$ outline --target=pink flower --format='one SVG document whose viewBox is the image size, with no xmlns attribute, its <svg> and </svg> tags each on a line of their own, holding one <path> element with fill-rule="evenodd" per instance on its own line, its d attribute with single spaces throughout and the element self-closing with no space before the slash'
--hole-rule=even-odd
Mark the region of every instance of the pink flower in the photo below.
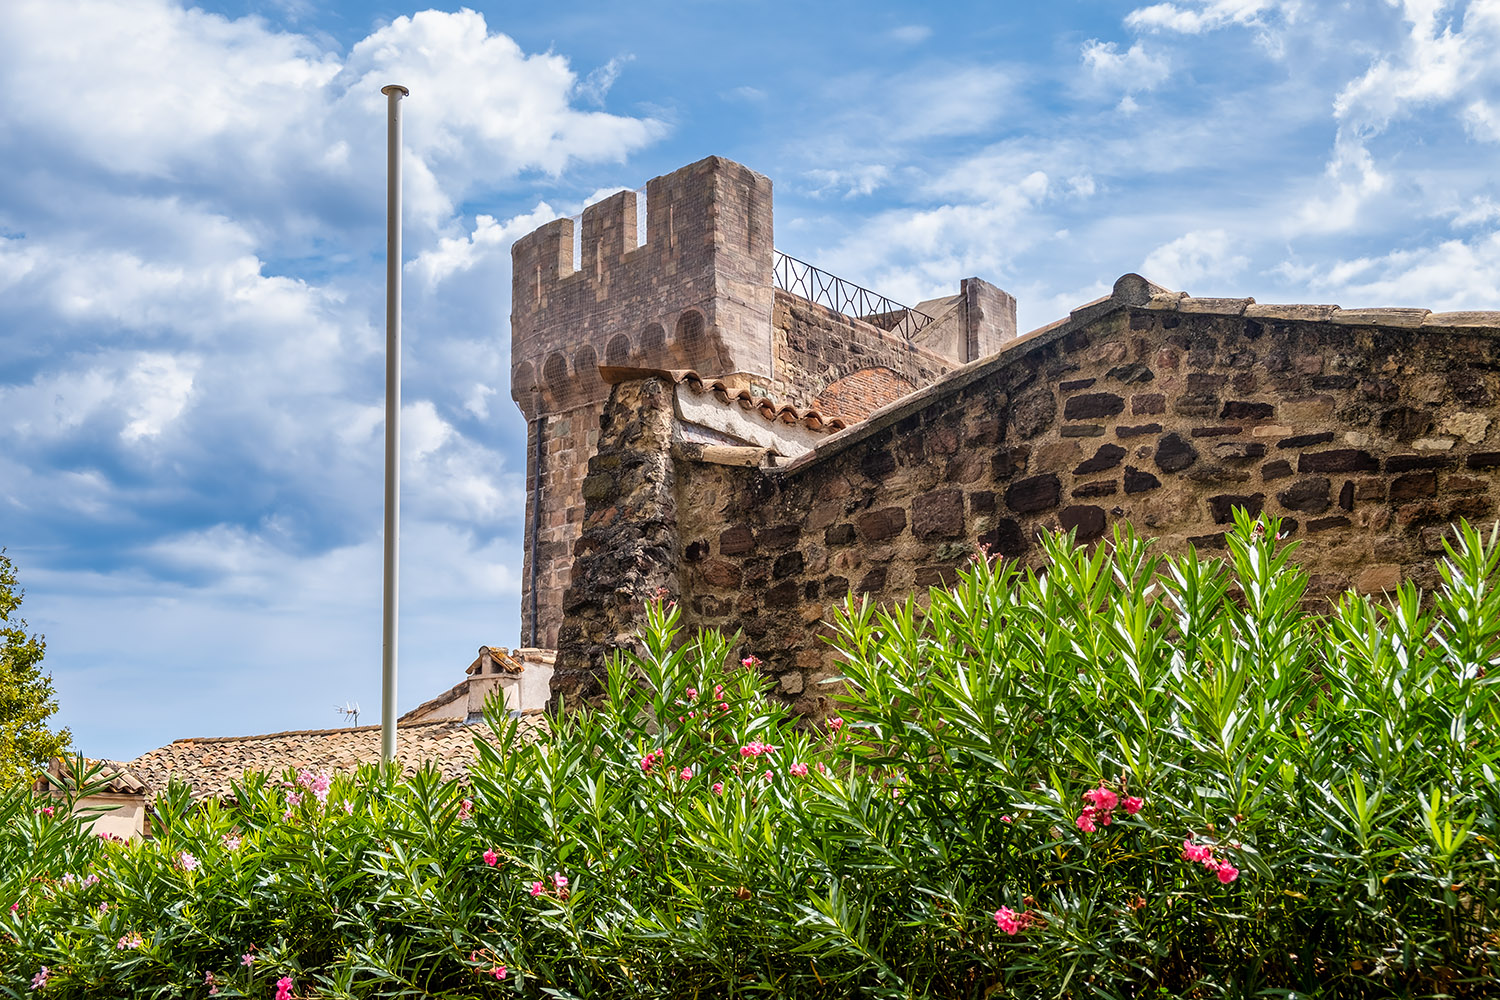
<svg viewBox="0 0 1500 1000">
<path fill-rule="evenodd" d="M 1022 925 L 1019 914 L 1007 907 L 1003 906 L 993 914 L 998 927 L 1008 935 L 1013 936 L 1019 932 Z"/>
<path fill-rule="evenodd" d="M 823 762 L 819 762 L 816 764 L 816 768 L 819 773 L 827 773 L 827 767 Z"/>
<path fill-rule="evenodd" d="M 490 970 L 490 974 L 497 980 L 503 980 L 507 977 L 508 971 L 507 967 L 503 965 L 497 965 Z"/>
<path fill-rule="evenodd" d="M 837 732 L 842 728 L 844 721 L 841 717 L 832 717 L 827 720 L 827 724 L 830 730 Z"/>
<path fill-rule="evenodd" d="M 1012 818 L 1009 814 L 1005 814 L 1000 817 L 1001 821 L 1008 824 L 1013 822 Z"/>
<path fill-rule="evenodd" d="M 1118 797 L 1116 793 L 1105 787 L 1102 783 L 1099 787 L 1084 793 L 1083 798 L 1088 801 L 1098 810 L 1107 812 L 1115 808 L 1118 803 Z"/>
<path fill-rule="evenodd" d="M 715 782 L 712 786 L 712 790 L 715 795 L 722 796 L 724 788 L 723 782 Z"/>
<path fill-rule="evenodd" d="M 39 971 L 33 978 L 31 984 L 31 990 L 36 990 L 44 988 L 47 984 L 50 973 L 49 967 L 41 966 Z"/>
<path fill-rule="evenodd" d="M 1191 862 L 1209 862 L 1212 857 L 1212 847 L 1205 845 L 1195 845 L 1189 837 L 1183 841 L 1182 859 Z"/>
<path fill-rule="evenodd" d="M 798 777 L 805 777 L 808 773 L 808 766 L 804 763 L 799 762 L 792 765 L 788 768 L 789 773 Z"/>
<path fill-rule="evenodd" d="M 471 814 L 473 810 L 473 803 L 472 799 L 466 798 L 460 802 L 459 811 L 459 818 L 461 821 L 468 818 Z"/>
<path fill-rule="evenodd" d="M 276 984 L 277 988 L 277 992 L 275 996 L 275 1000 L 292 1000 L 293 979 L 289 975 L 279 978 Z"/>
<path fill-rule="evenodd" d="M 742 666 L 747 669 L 753 669 L 762 663 L 758 658 L 753 655 L 749 655 L 741 660 Z"/>
<path fill-rule="evenodd" d="M 241 966 L 251 967 L 256 960 L 253 953 L 246 953 L 242 955 Z"/>
<path fill-rule="evenodd" d="M 121 937 L 117 942 L 117 950 L 127 950 L 138 949 L 144 946 L 144 941 L 141 935 L 137 932 L 131 932 Z"/>
<path fill-rule="evenodd" d="M 718 706 L 721 713 L 729 711 L 729 705 L 725 702 L 720 702 Z"/>
<path fill-rule="evenodd" d="M 540 881 L 535 881 L 531 884 L 530 891 L 530 895 L 533 897 L 541 896 L 545 891 L 543 883 Z"/>
<path fill-rule="evenodd" d="M 1078 829 L 1083 832 L 1087 833 L 1091 833 L 1095 832 L 1097 828 L 1094 821 L 1094 812 L 1091 806 L 1084 810 L 1079 816 L 1075 822 Z"/>
<path fill-rule="evenodd" d="M 314 772 L 308 769 L 304 769 L 299 772 L 297 780 L 298 784 L 311 791 L 321 804 L 326 802 L 331 785 L 331 777 L 325 772 Z"/>
<path fill-rule="evenodd" d="M 559 872 L 555 872 L 552 877 L 553 884 L 559 891 L 567 888 L 570 880 Z"/>
<path fill-rule="evenodd" d="M 1223 861 L 1218 864 L 1216 873 L 1219 881 L 1224 884 L 1228 884 L 1236 880 L 1240 871 L 1227 861 Z"/>
<path fill-rule="evenodd" d="M 722 697 L 723 688 L 723 684 L 717 684 L 714 689 L 714 698 L 718 699 Z"/>
<path fill-rule="evenodd" d="M 686 697 L 690 700 L 695 700 L 698 696 L 697 688 L 689 687 L 685 691 Z"/>
<path fill-rule="evenodd" d="M 678 776 L 681 781 L 689 781 L 693 776 L 693 771 L 691 767 L 683 767 Z"/>
<path fill-rule="evenodd" d="M 1134 815 L 1138 813 L 1143 806 L 1143 800 L 1138 797 L 1131 796 L 1126 798 L 1123 803 L 1125 811 L 1130 815 Z"/>
<path fill-rule="evenodd" d="M 222 836 L 222 841 L 226 849 L 232 852 L 237 851 L 241 845 L 241 837 L 235 834 L 227 834 Z"/>
<path fill-rule="evenodd" d="M 771 782 L 774 776 L 773 771 L 768 769 L 762 774 L 762 780 L 767 783 Z"/>
<path fill-rule="evenodd" d="M 194 855 L 187 851 L 183 851 L 179 853 L 177 861 L 179 867 L 186 872 L 192 872 L 198 870 L 201 865 L 199 861 Z"/>
<path fill-rule="evenodd" d="M 287 800 L 290 807 L 295 808 L 301 805 L 302 799 L 302 795 L 297 792 L 289 792 L 287 796 Z"/>
<path fill-rule="evenodd" d="M 494 867 L 498 859 L 498 854 L 491 848 L 485 851 L 482 857 L 487 866 Z"/>
</svg>

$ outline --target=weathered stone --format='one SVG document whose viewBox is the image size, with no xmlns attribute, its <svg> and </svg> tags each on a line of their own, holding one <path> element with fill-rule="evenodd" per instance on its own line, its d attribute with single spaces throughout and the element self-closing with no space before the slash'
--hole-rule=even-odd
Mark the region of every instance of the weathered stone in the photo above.
<svg viewBox="0 0 1500 1000">
<path fill-rule="evenodd" d="M 1198 417 L 1213 417 L 1219 409 L 1219 399 L 1217 395 L 1188 393 L 1177 397 L 1173 404 L 1173 411 L 1180 415 Z"/>
<path fill-rule="evenodd" d="M 1112 495 L 1118 492 L 1118 484 L 1112 480 L 1092 482 L 1076 486 L 1072 489 L 1072 496 L 1079 499 L 1086 498 L 1094 498 Z"/>
<path fill-rule="evenodd" d="M 1266 452 L 1265 443 L 1236 441 L 1237 442 L 1221 442 L 1213 445 L 1213 452 L 1216 458 L 1227 461 L 1244 461 L 1262 458 Z"/>
<path fill-rule="evenodd" d="M 1345 481 L 1340 491 L 1338 499 L 1338 505 L 1346 511 L 1352 511 L 1354 503 L 1354 485 L 1353 481 Z"/>
<path fill-rule="evenodd" d="M 1455 463 L 1451 456 L 1437 455 L 1393 455 L 1386 459 L 1385 466 L 1387 473 L 1398 473 L 1421 469 L 1438 469 L 1448 467 Z"/>
<path fill-rule="evenodd" d="M 699 569 L 698 574 L 700 579 L 708 585 L 717 589 L 736 589 L 741 585 L 742 577 L 741 569 L 738 564 L 722 559 L 705 562 Z"/>
<path fill-rule="evenodd" d="M 1026 446 L 1015 446 L 1007 448 L 1001 448 L 996 454 L 992 463 L 992 470 L 994 477 L 998 480 L 1008 479 L 1020 473 L 1025 471 L 1030 454 L 1030 448 Z"/>
<path fill-rule="evenodd" d="M 992 491 L 976 491 L 969 494 L 969 504 L 970 512 L 976 515 L 993 513 L 996 509 L 996 494 Z"/>
<path fill-rule="evenodd" d="M 1190 393 L 1215 393 L 1224 387 L 1228 381 L 1229 376 L 1224 374 L 1210 373 L 1194 373 L 1186 376 L 1186 386 Z"/>
<path fill-rule="evenodd" d="M 889 450 L 881 448 L 870 451 L 863 456 L 860 465 L 862 473 L 869 478 L 878 481 L 884 479 L 896 470 L 896 460 Z"/>
<path fill-rule="evenodd" d="M 764 529 L 756 535 L 757 547 L 773 552 L 784 550 L 796 544 L 800 536 L 800 526 L 795 524 L 783 524 L 769 527 Z"/>
<path fill-rule="evenodd" d="M 1235 435 L 1239 434 L 1243 431 L 1243 427 L 1239 425 L 1214 425 L 1216 426 L 1196 427 L 1191 430 L 1191 437 L 1215 437 Z"/>
<path fill-rule="evenodd" d="M 1382 431 L 1395 437 L 1400 441 L 1407 442 L 1425 434 L 1432 426 L 1432 418 L 1428 413 L 1409 407 L 1398 407 L 1381 413 L 1378 425 Z"/>
<path fill-rule="evenodd" d="M 1011 420 L 1017 434 L 1023 439 L 1030 439 L 1050 427 L 1056 419 L 1056 400 L 1051 391 L 1043 386 L 1027 392 L 1017 398 L 1011 406 Z"/>
<path fill-rule="evenodd" d="M 1162 425 L 1158 423 L 1128 426 L 1116 426 L 1115 431 L 1116 437 L 1124 439 L 1158 433 L 1162 432 Z"/>
<path fill-rule="evenodd" d="M 1489 480 L 1481 478 L 1455 475 L 1451 475 L 1446 478 L 1445 486 L 1448 493 L 1459 495 L 1486 491 L 1490 486 Z"/>
<path fill-rule="evenodd" d="M 1092 378 L 1074 380 L 1066 381 L 1059 383 L 1059 390 L 1066 392 L 1077 391 L 1091 387 L 1095 384 L 1096 379 Z"/>
<path fill-rule="evenodd" d="M 1331 432 L 1322 432 L 1289 437 L 1277 442 L 1277 449 L 1303 448 L 1328 443 L 1334 440 L 1335 435 Z"/>
<path fill-rule="evenodd" d="M 857 589 L 862 592 L 869 593 L 877 592 L 883 589 L 886 583 L 887 569 L 884 565 L 874 567 L 867 572 L 858 585 Z"/>
<path fill-rule="evenodd" d="M 1114 367 L 1106 373 L 1106 378 L 1114 379 L 1126 384 L 1145 383 L 1152 381 L 1155 377 L 1154 373 L 1149 366 L 1141 362 L 1135 362 Z"/>
<path fill-rule="evenodd" d="M 695 540 L 687 545 L 684 550 L 684 561 L 695 564 L 705 558 L 710 553 L 710 543 L 706 540 Z"/>
<path fill-rule="evenodd" d="M 1271 418 L 1275 412 L 1275 406 L 1271 403 L 1230 400 L 1224 403 L 1218 419 L 1241 420 L 1259 420 Z"/>
<path fill-rule="evenodd" d="M 1493 468 L 1500 465 L 1500 452 L 1485 452 L 1472 454 L 1467 459 L 1467 468 L 1474 469 Z"/>
<path fill-rule="evenodd" d="M 980 535 L 979 541 L 990 553 L 1011 558 L 1024 555 L 1028 547 L 1028 538 L 1019 523 L 1010 519 L 999 519 L 990 530 Z"/>
<path fill-rule="evenodd" d="M 1049 473 L 1017 481 L 1008 488 L 1005 495 L 1006 503 L 1012 510 L 1021 513 L 1030 513 L 1043 511 L 1059 505 L 1061 495 L 1060 479 L 1054 474 Z"/>
<path fill-rule="evenodd" d="M 799 603 L 800 588 L 796 580 L 785 580 L 766 591 L 764 601 L 766 607 L 772 609 L 778 609 L 794 607 Z"/>
<path fill-rule="evenodd" d="M 831 525 L 825 532 L 825 544 L 832 546 L 838 546 L 847 545 L 855 540 L 855 530 L 852 524 Z"/>
<path fill-rule="evenodd" d="M 1366 451 L 1353 449 L 1336 449 L 1319 452 L 1304 453 L 1299 457 L 1298 472 L 1359 472 L 1379 470 L 1379 461 Z"/>
<path fill-rule="evenodd" d="M 738 525 L 724 530 L 719 536 L 719 553 L 724 556 L 733 556 L 746 554 L 754 550 L 755 544 L 753 532 L 748 526 Z"/>
<path fill-rule="evenodd" d="M 1308 384 L 1310 388 L 1321 391 L 1351 389 L 1357 385 L 1358 380 L 1353 375 L 1324 375 L 1311 377 Z"/>
<path fill-rule="evenodd" d="M 1177 472 L 1189 467 L 1198 459 L 1198 451 L 1177 433 L 1165 435 L 1158 443 L 1154 460 L 1158 467 L 1164 472 Z"/>
<path fill-rule="evenodd" d="M 917 567 L 914 576 L 914 587 L 920 590 L 932 587 L 950 587 L 958 578 L 958 569 L 955 565 L 934 565 Z"/>
<path fill-rule="evenodd" d="M 1118 445 L 1106 443 L 1099 447 L 1094 456 L 1079 464 L 1074 470 L 1074 475 L 1087 475 L 1111 469 L 1119 465 L 1126 454 L 1126 450 Z"/>
<path fill-rule="evenodd" d="M 912 508 L 912 530 L 914 535 L 925 540 L 937 538 L 953 538 L 963 534 L 965 529 L 963 495 L 960 490 L 952 489 L 931 492 L 914 497 Z"/>
<path fill-rule="evenodd" d="M 581 495 L 585 501 L 598 503 L 611 500 L 618 496 L 618 490 L 614 475 L 607 473 L 597 473 L 584 478 L 581 488 Z"/>
<path fill-rule="evenodd" d="M 1347 527 L 1352 523 L 1346 515 L 1337 515 L 1308 521 L 1307 530 L 1310 534 L 1341 527 Z"/>
<path fill-rule="evenodd" d="M 1128 494 L 1141 493 L 1161 487 L 1161 481 L 1153 474 L 1140 470 L 1133 466 L 1127 466 L 1124 475 L 1124 491 Z"/>
<path fill-rule="evenodd" d="M 1445 417 L 1438 428 L 1440 433 L 1460 437 L 1470 444 L 1477 444 L 1484 440 L 1492 421 L 1490 417 L 1480 413 L 1468 412 L 1458 412 Z"/>
<path fill-rule="evenodd" d="M 891 538 L 900 533 L 906 527 L 906 511 L 899 507 L 887 507 L 863 513 L 856 518 L 855 525 L 859 535 L 864 541 L 879 541 Z"/>
<path fill-rule="evenodd" d="M 1244 509 L 1253 517 L 1259 515 L 1263 508 L 1264 494 L 1257 493 L 1250 495 L 1233 495 L 1227 494 L 1208 497 L 1208 502 L 1211 515 L 1215 524 L 1227 524 L 1233 521 L 1233 509 L 1237 507 Z"/>
<path fill-rule="evenodd" d="M 1401 566 L 1391 564 L 1365 566 L 1355 578 L 1355 590 L 1362 594 L 1375 594 L 1395 591 L 1401 581 Z"/>
<path fill-rule="evenodd" d="M 1136 416 L 1161 414 L 1165 412 L 1165 405 L 1166 399 L 1165 394 L 1158 393 L 1150 394 L 1136 394 L 1131 396 L 1131 414 Z"/>
<path fill-rule="evenodd" d="M 1389 497 L 1392 502 L 1436 497 L 1437 493 L 1437 473 L 1428 471 L 1399 476 L 1390 483 Z"/>
<path fill-rule="evenodd" d="M 1290 476 L 1294 473 L 1291 464 L 1285 460 L 1277 460 L 1266 463 L 1261 469 L 1262 481 L 1269 482 Z"/>
<path fill-rule="evenodd" d="M 1106 514 L 1103 508 L 1090 505 L 1079 505 L 1064 508 L 1059 514 L 1059 522 L 1063 531 L 1077 530 L 1076 540 L 1080 542 L 1091 541 L 1103 535 L 1106 525 Z"/>
<path fill-rule="evenodd" d="M 1324 477 L 1309 477 L 1300 480 L 1276 496 L 1282 508 L 1312 514 L 1325 512 L 1331 505 L 1330 495 L 1331 483 L 1329 479 Z"/>
<path fill-rule="evenodd" d="M 1226 532 L 1220 532 L 1188 537 L 1187 542 L 1196 548 L 1203 549 L 1226 549 Z"/>
<path fill-rule="evenodd" d="M 804 689 L 804 678 L 801 670 L 793 670 L 781 674 L 778 678 L 778 687 L 781 692 L 787 694 L 800 694 Z"/>
<path fill-rule="evenodd" d="M 1124 397 L 1111 393 L 1089 393 L 1070 397 L 1064 405 L 1064 417 L 1068 420 L 1083 420 L 1114 416 L 1122 412 L 1125 405 Z"/>
<path fill-rule="evenodd" d="M 774 562 L 772 572 L 772 579 L 781 579 L 801 573 L 805 564 L 805 557 L 801 551 L 793 551 L 780 555 Z"/>
<path fill-rule="evenodd" d="M 1452 450 L 1457 440 L 1452 437 L 1425 437 L 1419 438 L 1412 442 L 1412 446 L 1416 451 L 1431 452 L 1440 452 Z"/>
</svg>

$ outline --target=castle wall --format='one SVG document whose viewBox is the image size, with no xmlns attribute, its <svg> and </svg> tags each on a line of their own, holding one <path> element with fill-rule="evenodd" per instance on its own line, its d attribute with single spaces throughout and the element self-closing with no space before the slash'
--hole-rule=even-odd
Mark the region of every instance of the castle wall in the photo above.
<svg viewBox="0 0 1500 1000">
<path fill-rule="evenodd" d="M 1377 594 L 1408 578 L 1430 588 L 1436 581 L 1433 562 L 1456 519 L 1493 520 L 1500 495 L 1500 315 L 1256 305 L 1248 300 L 1189 299 L 1127 275 L 1109 296 L 986 361 L 965 366 L 782 469 L 746 468 L 707 462 L 680 445 L 666 458 L 661 432 L 648 441 L 618 434 L 653 382 L 619 386 L 616 418 L 601 438 L 597 501 L 589 502 L 581 551 L 629 550 L 640 589 L 622 594 L 609 562 L 582 557 L 576 570 L 553 690 L 587 695 L 605 652 L 629 636 L 639 604 L 661 587 L 682 603 L 687 623 L 744 630 L 744 652 L 760 656 L 785 697 L 805 713 L 822 713 L 837 663 L 818 633 L 830 606 L 853 594 L 893 600 L 946 582 L 981 549 L 1034 564 L 1037 531 L 1072 530 L 1085 542 L 1103 539 L 1115 524 L 1129 520 L 1168 552 L 1221 550 L 1234 507 L 1279 515 L 1311 577 L 1308 600 L 1327 600 L 1348 589 Z M 654 448 L 659 478 L 641 480 L 642 448 Z M 653 536 L 634 543 L 630 517 L 652 524 Z M 627 484 L 615 470 L 636 469 Z"/>
</svg>

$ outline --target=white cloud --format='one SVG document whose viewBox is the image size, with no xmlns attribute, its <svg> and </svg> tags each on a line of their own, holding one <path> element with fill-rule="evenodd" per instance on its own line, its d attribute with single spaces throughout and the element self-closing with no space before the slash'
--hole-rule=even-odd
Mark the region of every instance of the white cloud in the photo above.
<svg viewBox="0 0 1500 1000">
<path fill-rule="evenodd" d="M 1152 250 L 1142 263 L 1142 274 L 1151 281 L 1179 290 L 1185 290 L 1194 282 L 1211 280 L 1219 283 L 1219 290 L 1226 290 L 1230 280 L 1243 271 L 1249 263 L 1248 257 L 1236 252 L 1235 240 L 1223 228 L 1190 232 Z"/>
<path fill-rule="evenodd" d="M 1292 6 L 1265 0 L 1200 0 L 1192 5 L 1181 5 L 1169 2 L 1158 3 L 1133 10 L 1125 17 L 1125 24 L 1134 30 L 1167 31 L 1189 34 L 1196 34 L 1230 25 L 1253 25 L 1259 23 L 1263 14 L 1274 8 Z"/>
<path fill-rule="evenodd" d="M 471 270 L 482 261 L 496 255 L 507 256 L 512 242 L 560 216 L 545 202 L 539 202 L 534 211 L 499 223 L 493 216 L 480 214 L 476 218 L 473 230 L 465 236 L 439 238 L 436 245 L 422 251 L 404 265 L 404 270 L 420 278 L 429 291 L 453 275 Z"/>
<path fill-rule="evenodd" d="M 120 434 L 128 443 L 159 435 L 167 425 L 178 418 L 191 397 L 197 361 L 164 354 L 148 354 L 140 359 L 126 379 L 125 389 L 131 399 L 124 408 L 130 419 Z"/>
<path fill-rule="evenodd" d="M 606 64 L 593 70 L 580 82 L 576 85 L 576 92 L 579 97 L 597 106 L 602 106 L 610 89 L 618 78 L 624 64 L 633 60 L 633 54 L 610 59 Z"/>
<path fill-rule="evenodd" d="M 1285 261 L 1276 269 L 1283 277 L 1314 289 L 1329 301 L 1336 301 L 1348 307 L 1371 306 L 1423 307 L 1438 310 L 1500 308 L 1500 232 L 1491 231 L 1468 241 L 1454 239 L 1382 255 L 1306 263 Z"/>
<path fill-rule="evenodd" d="M 1112 89 L 1136 92 L 1153 89 L 1167 78 L 1170 72 L 1169 62 L 1165 56 L 1148 53 L 1141 43 L 1137 42 L 1124 52 L 1119 51 L 1117 44 L 1091 39 L 1082 46 L 1082 58 L 1096 83 Z"/>
<path fill-rule="evenodd" d="M 897 27 L 888 32 L 889 37 L 898 42 L 905 44 L 918 44 L 928 39 L 932 34 L 932 30 L 928 25 L 912 24 Z"/>
</svg>

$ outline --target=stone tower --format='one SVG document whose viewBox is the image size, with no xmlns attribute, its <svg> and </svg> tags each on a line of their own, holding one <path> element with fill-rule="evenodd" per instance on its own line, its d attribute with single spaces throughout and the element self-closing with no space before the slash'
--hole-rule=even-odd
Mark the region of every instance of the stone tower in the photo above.
<svg viewBox="0 0 1500 1000">
<path fill-rule="evenodd" d="M 769 403 L 807 408 L 838 416 L 838 427 L 937 378 L 957 365 L 994 352 L 1015 334 L 1015 299 L 977 278 L 965 279 L 958 294 L 909 308 L 851 316 L 857 309 L 818 295 L 831 281 L 873 295 L 794 260 L 817 280 L 798 289 L 818 302 L 777 286 L 777 255 L 773 248 L 772 183 L 765 176 L 721 157 L 710 157 L 647 182 L 644 243 L 640 241 L 637 192 L 619 192 L 583 210 L 575 257 L 575 222 L 558 218 L 517 241 L 512 248 L 512 396 L 528 420 L 528 475 L 521 643 L 555 649 L 585 504 L 583 489 L 609 390 L 599 367 L 691 370 Z M 892 328 L 894 323 L 909 315 L 921 315 L 925 324 L 917 337 Z"/>
<path fill-rule="evenodd" d="M 772 368 L 772 185 L 768 178 L 732 161 L 713 156 L 648 182 L 645 243 L 638 243 L 637 193 L 623 191 L 583 210 L 579 268 L 574 269 L 574 220 L 559 218 L 517 241 L 513 247 L 512 340 L 512 396 L 528 420 L 528 498 L 522 604 L 522 641 L 533 646 L 554 647 L 583 505 L 580 491 L 609 387 L 599 375 L 600 364 L 696 370 L 717 376 L 766 377 Z"/>
</svg>

